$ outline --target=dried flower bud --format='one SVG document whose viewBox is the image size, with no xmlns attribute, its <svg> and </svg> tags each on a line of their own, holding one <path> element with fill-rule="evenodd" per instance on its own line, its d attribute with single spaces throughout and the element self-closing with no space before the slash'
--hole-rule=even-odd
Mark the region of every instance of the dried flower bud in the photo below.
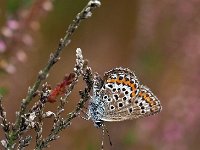
<svg viewBox="0 0 200 150">
<path fill-rule="evenodd" d="M 75 77 L 75 74 L 74 73 L 70 73 L 70 74 L 65 76 L 62 82 L 57 85 L 54 89 L 52 89 L 48 98 L 48 102 L 52 103 L 56 102 L 56 98 L 60 95 L 65 93 L 66 89 L 66 87 L 72 83 Z"/>
</svg>

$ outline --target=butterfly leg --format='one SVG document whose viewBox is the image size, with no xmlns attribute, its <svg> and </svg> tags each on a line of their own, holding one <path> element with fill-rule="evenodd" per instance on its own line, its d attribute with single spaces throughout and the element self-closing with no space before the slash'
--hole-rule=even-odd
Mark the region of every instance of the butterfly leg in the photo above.
<svg viewBox="0 0 200 150">
<path fill-rule="evenodd" d="M 88 121 L 88 119 L 89 121 L 91 117 L 90 116 L 88 113 L 82 110 L 80 111 L 85 115 L 83 116 L 79 115 L 79 117 L 83 119 Z"/>
<path fill-rule="evenodd" d="M 101 146 L 101 150 L 103 150 L 104 146 L 104 142 L 105 132 L 105 130 L 109 139 L 110 146 L 112 146 L 112 144 L 110 136 L 107 128 L 105 124 L 103 122 L 102 127 L 102 139 Z"/>
</svg>

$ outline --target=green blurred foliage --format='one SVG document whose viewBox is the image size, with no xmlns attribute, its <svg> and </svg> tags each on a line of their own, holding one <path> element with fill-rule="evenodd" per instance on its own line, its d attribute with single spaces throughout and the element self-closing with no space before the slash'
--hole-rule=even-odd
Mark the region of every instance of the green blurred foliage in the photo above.
<svg viewBox="0 0 200 150">
<path fill-rule="evenodd" d="M 137 137 L 136 133 L 135 133 L 131 130 L 129 131 L 124 135 L 122 143 L 123 141 L 124 145 L 131 146 L 129 145 L 134 145 L 137 141 Z"/>
<path fill-rule="evenodd" d="M 21 8 L 19 7 L 25 7 L 31 5 L 31 2 L 32 4 L 33 0 L 8 0 L 7 3 L 7 11 L 9 14 L 13 14 L 14 13 L 18 10 Z"/>
<path fill-rule="evenodd" d="M 97 146 L 92 143 L 88 143 L 86 150 L 95 150 Z"/>
<path fill-rule="evenodd" d="M 4 96 L 5 95 L 8 93 L 8 89 L 4 88 L 5 87 L 0 87 L 0 95 Z"/>
<path fill-rule="evenodd" d="M 155 47 L 157 45 L 153 45 L 152 49 L 151 46 L 148 51 L 140 52 L 139 57 L 140 62 L 141 66 L 143 69 L 145 71 L 151 74 L 155 75 L 159 75 L 159 72 L 164 69 L 164 60 L 163 56 L 162 51 L 158 50 L 160 49 Z"/>
</svg>

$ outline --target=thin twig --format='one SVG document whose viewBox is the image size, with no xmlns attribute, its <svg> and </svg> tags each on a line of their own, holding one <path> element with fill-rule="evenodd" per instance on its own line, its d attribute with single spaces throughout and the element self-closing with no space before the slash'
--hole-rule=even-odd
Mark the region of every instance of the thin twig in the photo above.
<svg viewBox="0 0 200 150">
<path fill-rule="evenodd" d="M 6 118 L 6 113 L 3 107 L 2 102 L 3 98 L 0 94 L 0 118 L 2 122 L 2 124 L 1 125 L 4 131 L 5 136 L 7 137 L 10 130 L 10 126 L 9 128 L 10 124 L 10 122 L 9 124 Z"/>
<path fill-rule="evenodd" d="M 84 72 L 86 68 L 85 69 L 86 65 L 85 66 L 86 62 L 83 58 L 82 52 L 80 48 L 77 48 L 76 53 L 76 61 L 73 73 L 74 74 L 74 78 L 72 83 L 69 85 L 67 90 L 66 90 L 64 98 L 61 98 L 60 101 L 60 105 L 58 106 L 57 115 L 61 115 L 60 114 L 62 111 L 64 107 L 67 102 L 67 99 L 68 97 L 71 93 L 74 88 L 74 87 L 77 83 L 80 76 L 83 75 L 83 71 Z"/>
<path fill-rule="evenodd" d="M 55 119 L 54 120 L 54 124 L 50 134 L 49 134 L 47 138 L 43 139 L 43 140 L 40 144 L 36 145 L 36 149 L 40 150 L 43 148 L 47 147 L 49 143 L 50 142 L 57 139 L 59 137 L 58 134 L 59 132 L 68 127 L 71 125 L 71 121 L 78 115 L 80 111 L 84 106 L 85 102 L 90 98 L 89 94 L 92 88 L 91 88 L 93 84 L 93 77 L 91 71 L 91 69 L 85 65 L 84 64 L 84 60 L 82 54 L 81 49 L 77 49 L 77 55 L 76 64 L 74 70 L 76 77 L 70 85 L 66 91 L 66 94 L 64 98 L 62 100 L 61 98 L 61 103 L 59 106 L 56 114 L 54 114 Z M 60 114 L 64 108 L 65 103 L 69 95 L 73 89 L 73 88 L 78 81 L 78 78 L 82 75 L 85 82 L 86 82 L 87 86 L 84 91 L 82 91 L 80 92 L 81 98 L 79 102 L 76 106 L 76 109 L 70 113 L 68 113 L 68 115 L 65 119 L 60 116 Z"/>
<path fill-rule="evenodd" d="M 56 123 L 56 125 L 52 130 L 51 132 L 46 139 L 44 139 L 40 146 L 41 147 L 37 147 L 38 150 L 42 150 L 40 149 L 45 148 L 49 145 L 47 144 L 52 141 L 57 139 L 60 136 L 57 136 L 60 131 L 61 131 L 70 125 L 71 125 L 72 118 L 73 120 L 78 115 L 80 111 L 84 106 L 84 105 L 90 98 L 88 88 L 85 88 L 85 90 L 80 92 L 81 98 L 77 105 L 76 104 L 76 109 L 74 110 L 70 113 L 68 115 L 65 120 L 60 120 L 60 121 Z"/>
</svg>

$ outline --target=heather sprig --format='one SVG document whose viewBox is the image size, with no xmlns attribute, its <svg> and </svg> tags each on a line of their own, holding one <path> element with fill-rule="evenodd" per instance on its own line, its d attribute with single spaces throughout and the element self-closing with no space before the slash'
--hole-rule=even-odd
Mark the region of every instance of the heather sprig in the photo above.
<svg viewBox="0 0 200 150">
<path fill-rule="evenodd" d="M 37 78 L 34 84 L 28 88 L 27 94 L 25 98 L 21 100 L 21 105 L 19 109 L 16 113 L 16 119 L 14 123 L 7 122 L 6 113 L 2 105 L 2 96 L 0 99 L 0 116 L 2 124 L 1 124 L 5 134 L 5 138 L 1 142 L 1 143 L 5 149 L 23 149 L 31 143 L 32 137 L 31 135 L 24 136 L 24 133 L 30 130 L 34 130 L 36 133 L 36 138 L 35 149 L 42 149 L 48 147 L 49 143 L 54 140 L 58 139 L 59 135 L 58 135 L 62 130 L 71 125 L 71 121 L 80 114 L 80 112 L 84 106 L 85 102 L 90 98 L 89 94 L 92 88 L 91 88 L 93 84 L 92 71 L 90 67 L 88 67 L 88 63 L 83 57 L 81 48 L 77 48 L 76 53 L 76 59 L 74 68 L 72 72 L 65 76 L 63 80 L 59 82 L 56 86 L 52 86 L 47 83 L 43 83 L 48 77 L 49 71 L 56 62 L 60 60 L 60 55 L 64 48 L 68 46 L 74 33 L 79 26 L 82 21 L 92 16 L 92 11 L 99 7 L 101 3 L 97 0 L 90 0 L 83 10 L 79 13 L 78 13 L 73 21 L 69 26 L 63 38 L 61 38 L 57 48 L 51 55 L 47 63 L 44 68 L 39 71 Z M 79 92 L 80 96 L 81 97 L 73 111 L 69 113 L 64 117 L 61 116 L 61 113 L 65 111 L 64 107 L 67 103 L 69 94 L 70 95 L 73 90 L 75 85 L 80 81 L 80 77 L 82 77 L 86 84 L 86 88 Z M 53 124 L 51 131 L 47 137 L 43 137 L 42 133 L 43 121 L 47 118 L 52 118 L 54 123 Z M 45 106 L 49 102 L 53 104 L 58 104 L 56 112 L 48 111 L 44 111 Z M 30 104 L 34 98 L 35 103 L 31 108 Z M 58 101 L 60 103 L 53 103 Z"/>
</svg>

